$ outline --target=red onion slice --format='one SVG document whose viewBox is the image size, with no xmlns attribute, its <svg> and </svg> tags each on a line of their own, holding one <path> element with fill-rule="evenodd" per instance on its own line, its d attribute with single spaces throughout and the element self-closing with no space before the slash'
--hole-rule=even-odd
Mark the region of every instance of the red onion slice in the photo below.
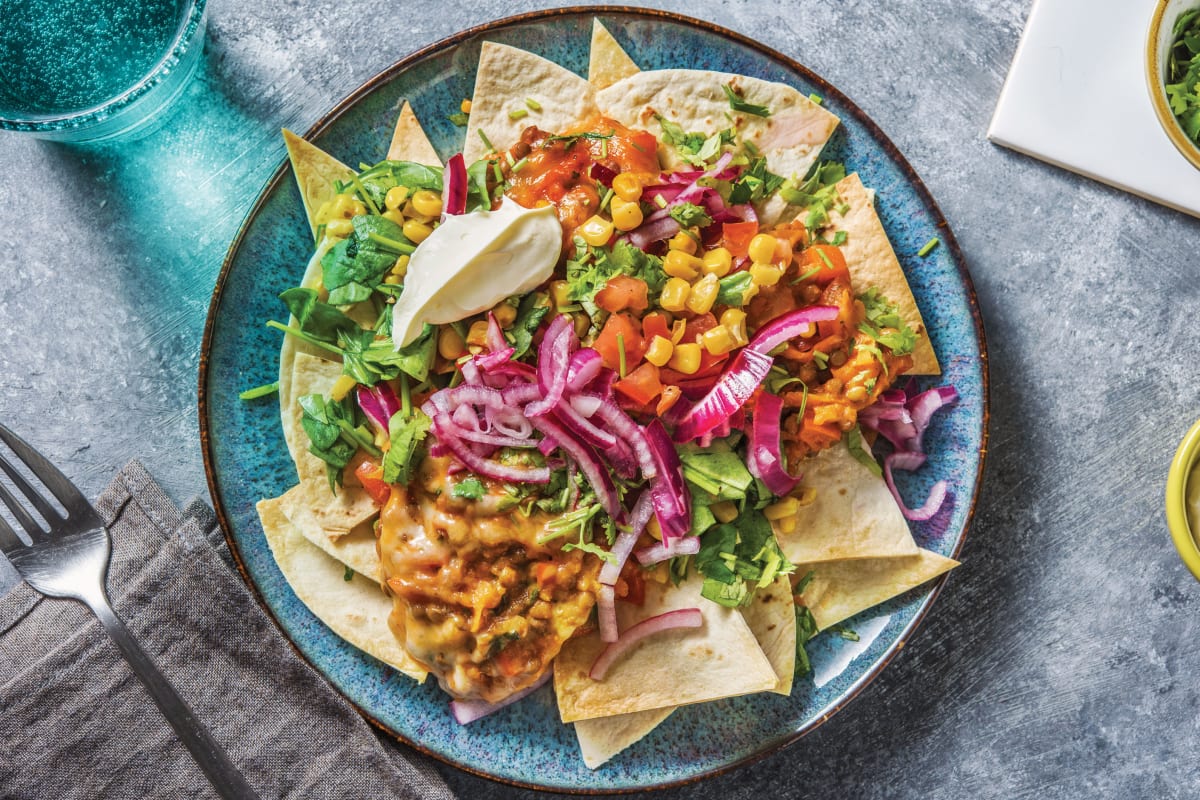
<svg viewBox="0 0 1200 800">
<path fill-rule="evenodd" d="M 535 683 L 495 703 L 491 703 L 481 700 L 454 700 L 449 703 L 453 717 L 460 724 L 465 725 L 491 714 L 528 696 L 543 686 L 551 679 L 553 671 L 549 668 Z"/>
<path fill-rule="evenodd" d="M 693 406 L 677 426 L 674 438 L 677 442 L 690 441 L 716 428 L 745 404 L 768 374 L 774 359 L 753 348 L 753 341 L 750 346 L 739 350 L 727 369 L 710 392 Z"/>
<path fill-rule="evenodd" d="M 481 476 L 504 482 L 520 482 L 540 484 L 548 483 L 550 479 L 550 469 L 546 467 L 519 467 L 501 464 L 495 461 L 479 456 L 464 439 L 456 437 L 454 428 L 446 423 L 439 417 L 434 417 L 432 425 L 432 431 L 440 443 L 471 471 Z"/>
<path fill-rule="evenodd" d="M 468 193 L 468 176 L 463 155 L 459 153 L 449 159 L 445 172 L 444 215 L 459 215 L 465 213 Z"/>
<path fill-rule="evenodd" d="M 703 618 L 699 608 L 688 608 L 667 612 L 643 620 L 627 630 L 603 650 L 592 665 L 588 676 L 595 680 L 603 680 L 609 669 L 635 644 L 652 635 L 669 630 L 685 628 L 700 628 L 703 624 Z"/>
<path fill-rule="evenodd" d="M 836 306 L 812 306 L 784 314 L 763 326 L 757 331 L 747 347 L 765 354 L 769 353 L 781 344 L 799 336 L 812 324 L 823 321 L 830 321 L 838 318 L 839 310 Z"/>
<path fill-rule="evenodd" d="M 622 532 L 614 543 L 610 551 L 615 558 L 605 562 L 598 576 L 599 581 L 606 585 L 615 585 L 633 548 L 646 527 L 653 512 L 653 506 L 650 490 L 644 490 L 630 513 L 630 528 Z"/>
<path fill-rule="evenodd" d="M 598 610 L 598 618 L 601 640 L 605 642 L 615 642 L 619 640 L 619 635 L 615 604 L 615 591 L 612 585 L 602 584 L 598 592 L 597 602 Z"/>
<path fill-rule="evenodd" d="M 935 483 L 922 506 L 916 509 L 910 509 L 906 506 L 893 478 L 893 469 L 915 470 L 925 463 L 925 456 L 918 453 L 899 451 L 891 454 L 884 458 L 883 469 L 887 485 L 905 518 L 914 521 L 925 521 L 931 519 L 941 508 L 948 495 L 948 483 L 945 479 Z"/>
<path fill-rule="evenodd" d="M 783 406 L 782 398 L 765 391 L 759 395 L 753 415 L 747 452 L 747 466 L 752 475 L 760 479 L 775 496 L 782 497 L 788 495 L 800 481 L 801 475 L 790 475 L 784 467 L 780 441 L 780 418 Z"/>
<path fill-rule="evenodd" d="M 640 549 L 634 552 L 635 557 L 642 566 L 651 566 L 681 555 L 693 555 L 699 552 L 701 542 L 698 536 L 685 536 L 674 540 L 668 545 L 660 542 L 648 547 Z"/>
<path fill-rule="evenodd" d="M 527 417 L 536 417 L 547 413 L 559 403 L 567 387 L 571 355 L 577 344 L 570 316 L 560 315 L 551 322 L 539 347 L 537 369 L 538 383 L 544 395 L 529 403 L 524 410 Z"/>
</svg>

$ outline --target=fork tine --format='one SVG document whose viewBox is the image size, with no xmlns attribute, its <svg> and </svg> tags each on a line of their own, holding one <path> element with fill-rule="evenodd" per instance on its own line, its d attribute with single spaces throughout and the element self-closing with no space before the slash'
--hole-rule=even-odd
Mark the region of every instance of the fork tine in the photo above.
<svg viewBox="0 0 1200 800">
<path fill-rule="evenodd" d="M 24 546 L 13 529 L 6 520 L 0 517 L 0 552 L 9 553 Z"/>
<path fill-rule="evenodd" d="M 52 463 L 31 446 L 6 427 L 0 423 L 0 437 L 64 506 L 69 515 L 93 513 L 91 505 L 74 484 Z"/>
<path fill-rule="evenodd" d="M 42 527 L 10 491 L 0 482 L 0 500 L 4 503 L 20 525 L 24 528 L 31 538 L 35 541 L 45 538 L 45 531 Z"/>
<path fill-rule="evenodd" d="M 34 506 L 47 523 L 52 524 L 63 519 L 58 513 L 26 479 L 9 462 L 4 456 L 0 453 L 0 467 L 13 483 L 26 497 Z"/>
</svg>

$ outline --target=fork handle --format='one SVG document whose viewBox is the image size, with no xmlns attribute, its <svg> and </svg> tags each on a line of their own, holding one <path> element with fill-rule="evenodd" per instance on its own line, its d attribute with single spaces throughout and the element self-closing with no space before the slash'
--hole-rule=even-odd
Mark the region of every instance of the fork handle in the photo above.
<svg viewBox="0 0 1200 800">
<path fill-rule="evenodd" d="M 258 796 L 188 705 L 136 641 L 114 611 L 106 597 L 93 595 L 84 599 L 138 677 L 146 687 L 167 720 L 219 794 L 227 800 L 257 800 Z"/>
</svg>

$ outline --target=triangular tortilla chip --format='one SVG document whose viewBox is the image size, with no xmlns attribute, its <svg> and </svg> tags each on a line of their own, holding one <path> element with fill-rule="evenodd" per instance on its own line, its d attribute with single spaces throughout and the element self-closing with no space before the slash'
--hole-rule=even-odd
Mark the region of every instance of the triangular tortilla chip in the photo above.
<svg viewBox="0 0 1200 800">
<path fill-rule="evenodd" d="M 641 70 L 612 35 L 598 19 L 593 19 L 593 25 L 589 60 L 588 81 L 598 90 L 606 88 L 622 79 L 637 73 Z"/>
<path fill-rule="evenodd" d="M 574 722 L 574 726 L 584 763 L 590 769 L 596 769 L 622 751 L 643 738 L 669 716 L 676 708 L 668 707 Z"/>
<path fill-rule="evenodd" d="M 373 531 L 363 525 L 378 515 L 379 509 L 361 487 L 342 486 L 336 496 L 332 494 L 326 481 L 308 481 L 291 488 L 279 498 L 282 511 L 306 539 L 342 563 L 375 581 L 380 582 L 380 569 Z"/>
<path fill-rule="evenodd" d="M 846 231 L 847 237 L 842 247 L 851 276 L 854 291 L 860 294 L 873 286 L 896 307 L 901 317 L 919 336 L 913 352 L 914 363 L 909 375 L 938 375 L 941 371 L 920 312 L 903 271 L 874 207 L 874 199 L 855 172 L 837 184 L 837 192 L 847 208 L 843 214 L 831 209 L 829 231 Z"/>
<path fill-rule="evenodd" d="M 332 156 L 288 130 L 284 129 L 283 134 L 289 156 L 310 227 L 315 239 L 318 227 L 315 216 L 323 204 L 337 194 L 335 181 L 347 179 L 354 171 Z"/>
<path fill-rule="evenodd" d="M 743 616 L 773 668 L 780 682 L 772 692 L 786 696 L 790 695 L 795 673 L 796 647 L 796 614 L 790 581 L 787 576 L 782 576 L 774 582 L 757 591 L 749 605 L 742 610 Z"/>
<path fill-rule="evenodd" d="M 393 605 L 377 584 L 360 575 L 355 575 L 347 582 L 344 567 L 307 542 L 291 524 L 281 508 L 281 498 L 259 501 L 257 508 L 269 547 L 283 575 L 301 601 L 336 634 L 358 648 L 422 683 L 427 674 L 400 646 L 386 622 Z"/>
<path fill-rule="evenodd" d="M 666 631 L 652 636 L 639 643 L 609 670 L 603 681 L 592 680 L 587 672 L 605 645 L 596 634 L 569 640 L 554 662 L 555 685 L 561 718 L 567 722 L 676 706 L 775 689 L 777 676 L 739 611 L 722 607 L 700 596 L 701 579 L 694 578 L 678 586 L 648 583 L 644 605 L 618 604 L 619 629 L 625 630 L 643 619 L 676 609 L 700 608 L 704 622 L 702 628 Z"/>
<path fill-rule="evenodd" d="M 297 468 L 298 479 L 302 482 L 324 480 L 326 471 L 324 462 L 308 452 L 310 441 L 301 424 L 303 413 L 297 400 L 304 395 L 317 393 L 328 396 L 332 386 L 342 372 L 342 364 L 300 350 L 296 344 L 292 344 L 293 337 L 287 335 L 281 353 L 280 394 L 280 405 L 284 436 Z M 284 369 L 284 364 L 290 357 L 291 369 Z"/>
<path fill-rule="evenodd" d="M 918 550 L 906 521 L 882 478 L 857 461 L 842 442 L 801 462 L 801 487 L 815 489 L 816 495 L 812 503 L 799 508 L 792 531 L 784 533 L 778 522 L 774 523 L 779 544 L 785 555 L 794 564 L 861 558 L 874 558 L 916 554 Z"/>
<path fill-rule="evenodd" d="M 803 177 L 815 162 L 839 122 L 837 117 L 792 87 L 743 76 L 704 70 L 669 69 L 641 72 L 630 76 L 597 93 L 596 102 L 603 114 L 629 127 L 650 131 L 662 141 L 663 133 L 655 114 L 679 125 L 686 133 L 698 132 L 709 136 L 734 126 L 744 140 L 753 143 L 766 159 L 769 170 L 785 177 Z M 772 114 L 766 118 L 732 110 L 723 86 L 729 86 L 749 103 L 766 106 Z M 760 221 L 767 225 L 777 221 L 787 205 L 777 198 L 760 210 Z M 673 147 L 664 142 L 660 146 L 660 160 L 670 169 L 682 164 Z"/>
<path fill-rule="evenodd" d="M 503 151 L 515 144 L 524 130 L 533 124 L 543 130 L 557 133 L 581 124 L 597 115 L 592 85 L 569 70 L 534 54 L 502 44 L 483 42 L 463 151 L 465 161 L 470 164 L 487 154 L 488 150 L 479 134 L 481 130 L 496 148 Z M 528 115 L 514 120 L 509 113 L 526 109 Z M 540 110 L 530 109 L 525 102 L 531 98 Z"/>
<path fill-rule="evenodd" d="M 927 550 L 920 550 L 917 555 L 895 558 L 865 559 L 797 565 L 796 575 L 805 575 L 812 571 L 812 577 L 800 596 L 810 611 L 819 629 L 823 630 L 856 614 L 894 597 L 958 566 L 958 562 Z"/>
<path fill-rule="evenodd" d="M 408 102 L 404 101 L 387 154 L 389 160 L 409 161 L 430 166 L 442 164 L 441 160 Z"/>
</svg>

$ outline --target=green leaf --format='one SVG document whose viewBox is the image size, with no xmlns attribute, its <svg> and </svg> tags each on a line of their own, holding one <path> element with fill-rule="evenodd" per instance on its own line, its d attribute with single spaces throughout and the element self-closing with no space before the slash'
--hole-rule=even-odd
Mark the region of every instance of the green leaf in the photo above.
<svg viewBox="0 0 1200 800">
<path fill-rule="evenodd" d="M 452 488 L 451 495 L 456 498 L 472 500 L 480 500 L 486 493 L 486 488 L 480 479 L 476 477 L 468 477 L 456 483 Z"/>
<path fill-rule="evenodd" d="M 794 568 L 781 551 L 770 524 L 758 510 L 745 509 L 733 523 L 718 524 L 708 529 L 701 537 L 701 547 L 695 558 L 696 569 L 706 578 L 701 595 L 727 607 L 738 607 L 748 603 L 757 589 L 767 586 L 780 576 L 791 573 Z"/>
<path fill-rule="evenodd" d="M 682 203 L 672 207 L 669 212 L 670 217 L 674 219 L 684 228 L 698 227 L 703 228 L 712 224 L 713 220 L 701 207 L 691 203 Z"/>
<path fill-rule="evenodd" d="M 541 323 L 550 310 L 549 298 L 543 293 L 528 293 L 521 299 L 513 325 L 505 333 L 505 338 L 514 348 L 513 358 L 518 359 L 524 356 L 531 349 L 533 337 Z"/>
<path fill-rule="evenodd" d="M 741 271 L 730 274 L 719 280 L 719 288 L 716 303 L 720 305 L 739 307 L 744 306 L 749 300 L 748 296 L 752 289 L 753 281 L 750 271 Z"/>
<path fill-rule="evenodd" d="M 467 168 L 468 186 L 467 211 L 484 210 L 490 210 L 492 205 L 490 193 L 488 187 L 488 177 L 491 171 L 491 162 L 486 159 L 479 159 Z"/>
<path fill-rule="evenodd" d="M 423 443 L 431 426 L 431 419 L 418 409 L 414 409 L 411 415 L 406 418 L 402 412 L 395 413 L 389 421 L 390 446 L 383 459 L 383 479 L 389 483 L 407 484 L 412 481 L 424 455 Z"/>
<path fill-rule="evenodd" d="M 863 303 L 866 313 L 866 318 L 859 326 L 860 331 L 870 336 L 879 344 L 887 347 L 896 355 L 903 355 L 911 353 L 916 344 L 917 336 L 900 315 L 896 306 L 883 296 L 877 288 L 873 287 L 857 297 Z"/>
<path fill-rule="evenodd" d="M 707 448 L 701 448 L 695 445 L 685 445 L 677 447 L 685 478 L 720 500 L 743 499 L 754 480 L 741 457 L 719 439 Z"/>
<path fill-rule="evenodd" d="M 390 337 L 378 338 L 375 331 L 363 330 L 357 335 L 343 334 L 339 341 L 343 349 L 343 368 L 345 373 L 353 377 L 360 383 L 371 386 L 382 380 L 390 380 L 398 377 L 403 372 L 419 383 L 427 379 L 436 354 L 436 335 L 433 326 L 426 324 L 421 334 L 412 342 L 399 350 L 394 350 L 394 342 Z"/>
<path fill-rule="evenodd" d="M 860 463 L 878 477 L 882 477 L 882 470 L 865 445 L 860 428 L 856 426 L 846 433 L 846 444 L 852 456 Z"/>
<path fill-rule="evenodd" d="M 469 115 L 463 112 L 458 112 L 448 115 L 448 119 L 457 127 L 467 127 L 469 120 Z"/>
<path fill-rule="evenodd" d="M 780 186 L 780 196 L 790 204 L 805 208 L 809 211 L 804 223 L 811 230 L 818 229 L 828 223 L 828 213 L 837 201 L 836 184 L 846 177 L 844 165 L 837 162 L 823 162 L 814 166 L 804 181 L 798 185 L 789 180 Z"/>
<path fill-rule="evenodd" d="M 656 303 L 667 277 L 663 271 L 661 258 L 644 252 L 627 242 L 618 241 L 612 248 L 588 246 L 581 238 L 576 238 L 574 256 L 566 262 L 566 277 L 568 285 L 568 299 L 581 303 L 584 309 L 598 326 L 602 322 L 601 313 L 594 303 L 595 294 L 605 287 L 610 279 L 618 275 L 627 275 L 644 281 L 648 288 L 648 298 L 651 305 Z"/>
<path fill-rule="evenodd" d="M 309 452 L 326 463 L 331 490 L 336 491 L 336 487 L 341 484 L 341 472 L 358 450 L 358 443 L 346 433 L 347 427 L 351 429 L 357 425 L 357 411 L 350 396 L 339 402 L 325 399 L 321 394 L 308 394 L 298 399 L 302 412 L 301 425 L 310 440 Z"/>
<path fill-rule="evenodd" d="M 760 201 L 778 191 L 785 182 L 783 177 L 770 172 L 767 168 L 765 157 L 759 156 L 753 160 L 747 168 L 731 186 L 729 202 L 734 205 Z"/>
<path fill-rule="evenodd" d="M 771 116 L 771 112 L 768 106 L 752 104 L 735 92 L 731 85 L 727 84 L 722 86 L 730 105 L 733 110 L 764 118 Z"/>
<path fill-rule="evenodd" d="M 340 332 L 357 332 L 360 326 L 349 317 L 333 305 L 319 301 L 317 290 L 302 288 L 292 288 L 279 295 L 297 321 L 301 330 L 323 341 L 336 343 Z"/>
<path fill-rule="evenodd" d="M 380 284 L 395 264 L 399 256 L 411 253 L 416 246 L 404 236 L 401 226 L 381 216 L 361 215 L 353 219 L 354 232 L 346 239 L 338 243 L 322 258 L 323 284 L 330 293 L 329 304 L 342 305 L 361 302 L 369 297 L 372 290 Z"/>
</svg>

